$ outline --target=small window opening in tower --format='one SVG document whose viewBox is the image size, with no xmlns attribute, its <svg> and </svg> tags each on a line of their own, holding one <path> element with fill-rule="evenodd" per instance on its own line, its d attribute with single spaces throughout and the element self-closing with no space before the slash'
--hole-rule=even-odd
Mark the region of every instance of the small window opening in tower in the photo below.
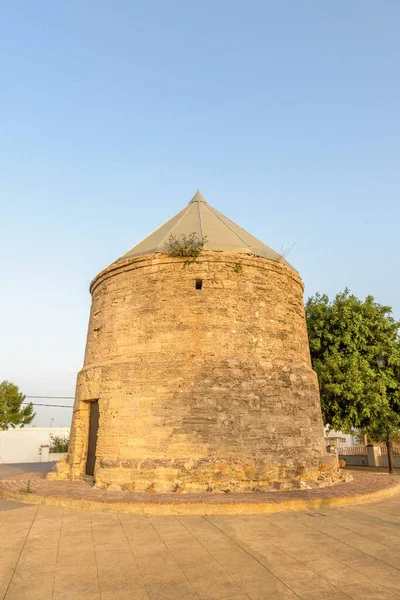
<svg viewBox="0 0 400 600">
<path fill-rule="evenodd" d="M 201 290 L 202 288 L 203 281 L 200 279 L 196 279 L 195 282 L 195 289 L 197 290 Z"/>
</svg>

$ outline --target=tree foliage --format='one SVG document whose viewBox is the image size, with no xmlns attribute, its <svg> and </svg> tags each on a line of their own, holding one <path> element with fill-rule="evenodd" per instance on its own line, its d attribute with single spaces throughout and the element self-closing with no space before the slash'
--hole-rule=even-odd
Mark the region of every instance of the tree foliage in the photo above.
<svg viewBox="0 0 400 600">
<path fill-rule="evenodd" d="M 387 432 L 382 428 L 377 433 L 373 427 L 370 428 L 357 429 L 354 434 L 355 441 L 357 445 L 363 445 L 365 440 L 364 436 L 367 435 L 368 443 L 382 443 L 387 441 Z M 400 429 L 398 430 L 394 430 L 389 433 L 391 433 L 390 437 L 393 443 L 400 446 Z"/>
<path fill-rule="evenodd" d="M 391 442 L 399 446 L 400 442 L 400 430 L 392 426 L 387 427 L 387 426 L 383 419 L 380 420 L 361 430 L 360 430 L 362 434 L 366 434 L 368 443 L 375 443 L 379 444 L 386 443 L 389 434 Z"/>
<path fill-rule="evenodd" d="M 322 412 L 325 424 L 336 430 L 350 433 L 353 428 L 360 428 L 370 432 L 374 429 L 376 439 L 382 439 L 387 432 L 394 432 L 400 429 L 400 352 L 399 333 L 400 323 L 393 318 L 391 308 L 377 303 L 372 296 L 368 296 L 363 302 L 346 289 L 331 302 L 327 296 L 318 294 L 308 300 L 306 306 L 307 324 L 313 368 L 317 373 L 320 387 Z M 376 355 L 383 355 L 386 359 L 386 368 L 380 372 L 376 362 Z"/>
<path fill-rule="evenodd" d="M 32 422 L 35 415 L 33 411 L 33 407 L 31 403 L 23 407 L 22 404 L 25 400 L 25 395 L 19 392 L 19 390 L 17 386 L 7 381 L 3 381 L 0 385 L 0 430 L 4 430 L 18 426 L 22 427 Z"/>
</svg>

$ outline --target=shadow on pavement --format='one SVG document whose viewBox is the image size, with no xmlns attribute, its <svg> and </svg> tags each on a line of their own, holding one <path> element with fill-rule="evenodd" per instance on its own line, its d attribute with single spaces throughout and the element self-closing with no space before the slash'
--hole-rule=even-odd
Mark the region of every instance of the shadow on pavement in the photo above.
<svg viewBox="0 0 400 600">
<path fill-rule="evenodd" d="M 23 473 L 32 472 L 41 472 L 46 473 L 50 472 L 55 464 L 55 462 L 49 462 L 47 463 L 26 463 L 4 464 L 0 464 L 0 479 L 2 479 Z M 0 512 L 10 510 L 25 508 L 33 505 L 18 503 L 19 502 L 10 501 L 0 498 Z"/>
<path fill-rule="evenodd" d="M 32 472 L 38 472 L 49 473 L 53 468 L 56 462 L 50 462 L 46 463 L 26 463 L 4 464 L 0 464 L 0 479 L 2 479 L 23 473 Z"/>
<path fill-rule="evenodd" d="M 388 467 L 372 467 L 364 465 L 346 465 L 345 469 L 349 471 L 366 471 L 376 473 L 388 474 Z M 400 475 L 400 468 L 396 468 L 396 475 Z"/>
<path fill-rule="evenodd" d="M 34 505 L 11 501 L 0 498 L 0 512 L 4 511 L 8 511 L 18 509 L 23 509 L 27 507 L 33 506 Z"/>
</svg>

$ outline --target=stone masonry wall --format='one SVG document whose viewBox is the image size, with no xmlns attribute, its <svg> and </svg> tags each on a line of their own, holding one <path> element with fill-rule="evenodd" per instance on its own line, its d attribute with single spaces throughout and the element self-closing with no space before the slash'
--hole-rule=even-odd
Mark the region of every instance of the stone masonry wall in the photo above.
<svg viewBox="0 0 400 600">
<path fill-rule="evenodd" d="M 286 487 L 302 481 L 314 482 L 325 473 L 334 474 L 337 465 L 325 451 L 317 378 L 311 367 L 300 278 L 283 264 L 252 256 L 204 251 L 196 261 L 189 264 L 163 254 L 149 255 L 114 264 L 98 275 L 90 287 L 93 297 L 84 366 L 78 377 L 69 455 L 54 476 L 78 478 L 84 475 L 88 440 L 89 402 L 99 398 L 100 418 L 95 476 L 96 486 L 141 491 L 237 491 Z M 195 279 L 202 279 L 202 290 L 195 289 Z"/>
</svg>

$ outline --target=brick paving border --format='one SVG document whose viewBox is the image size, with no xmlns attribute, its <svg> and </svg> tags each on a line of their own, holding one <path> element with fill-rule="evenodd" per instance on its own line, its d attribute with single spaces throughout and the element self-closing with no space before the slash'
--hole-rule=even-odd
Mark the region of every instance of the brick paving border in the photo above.
<svg viewBox="0 0 400 600">
<path fill-rule="evenodd" d="M 183 515 L 251 514 L 306 510 L 341 506 L 381 500 L 400 494 L 400 477 L 374 473 L 353 471 L 353 481 L 319 489 L 267 492 L 259 492 L 220 494 L 205 493 L 197 494 L 181 494 L 177 493 L 153 494 L 101 490 L 84 481 L 48 481 L 42 473 L 26 473 L 0 480 L 0 496 L 6 499 L 31 504 L 50 505 L 99 512 L 117 512 L 134 514 Z M 27 493 L 28 481 L 31 492 Z"/>
</svg>

